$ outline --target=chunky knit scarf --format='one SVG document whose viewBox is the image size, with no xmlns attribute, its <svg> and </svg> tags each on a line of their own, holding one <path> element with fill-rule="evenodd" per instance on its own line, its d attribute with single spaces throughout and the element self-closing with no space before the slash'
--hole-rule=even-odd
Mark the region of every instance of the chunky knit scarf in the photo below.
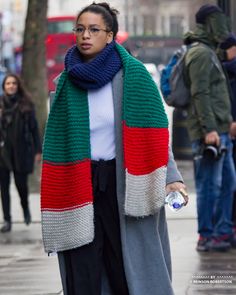
<svg viewBox="0 0 236 295">
<path fill-rule="evenodd" d="M 115 49 L 115 41 L 113 41 L 103 49 L 101 53 L 94 59 L 88 63 L 83 63 L 81 57 L 80 53 L 76 45 L 70 48 L 65 58 L 65 68 L 68 73 L 70 80 L 76 85 L 80 88 L 85 89 L 96 89 L 100 88 L 105 85 L 112 80 L 113 77 L 118 71 L 121 67 L 121 61 L 120 57 L 118 53 Z"/>
<path fill-rule="evenodd" d="M 93 198 L 91 176 L 91 159 L 90 148 L 89 115 L 87 91 L 79 88 L 72 83 L 68 77 L 68 73 L 64 71 L 60 77 L 55 98 L 49 116 L 46 129 L 43 152 L 43 162 L 41 196 L 42 224 L 44 245 L 47 252 L 61 251 L 78 247 L 92 242 L 94 238 L 94 225 Z M 123 145 L 125 176 L 125 198 L 124 211 L 127 216 L 142 217 L 157 213 L 164 204 L 166 177 L 166 167 L 168 159 L 168 122 L 158 90 L 150 75 L 142 64 L 134 58 L 120 45 L 116 45 L 116 49 L 121 58 L 124 75 L 123 108 Z"/>
</svg>

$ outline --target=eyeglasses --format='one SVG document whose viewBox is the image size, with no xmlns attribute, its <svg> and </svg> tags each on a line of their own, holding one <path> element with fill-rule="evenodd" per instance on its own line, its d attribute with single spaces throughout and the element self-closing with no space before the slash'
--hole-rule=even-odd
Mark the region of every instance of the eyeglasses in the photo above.
<svg viewBox="0 0 236 295">
<path fill-rule="evenodd" d="M 82 36 L 85 32 L 87 30 L 90 36 L 96 36 L 98 35 L 100 31 L 109 32 L 110 32 L 110 30 L 100 29 L 101 28 L 92 27 L 86 28 L 81 26 L 79 27 L 73 28 L 73 30 L 77 35 Z"/>
</svg>

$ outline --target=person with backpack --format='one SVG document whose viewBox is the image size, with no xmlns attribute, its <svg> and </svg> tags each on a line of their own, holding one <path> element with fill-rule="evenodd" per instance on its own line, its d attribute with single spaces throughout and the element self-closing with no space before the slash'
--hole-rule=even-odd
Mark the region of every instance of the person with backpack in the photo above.
<svg viewBox="0 0 236 295">
<path fill-rule="evenodd" d="M 223 12 L 218 6 L 208 4 L 201 7 L 196 14 L 196 27 L 193 32 L 188 32 L 185 36 L 184 41 L 187 46 L 194 44 L 196 45 L 190 47 L 185 57 L 186 79 L 189 86 L 191 96 L 189 104 L 187 107 L 187 127 L 191 141 L 194 160 L 194 171 L 197 199 L 198 230 L 199 236 L 196 249 L 198 251 L 228 251 L 234 243 L 233 226 L 231 218 L 232 212 L 233 192 L 235 188 L 236 178 L 232 155 L 232 142 L 229 133 L 232 120 L 230 100 L 226 78 L 220 61 L 216 54 L 216 49 L 227 37 L 230 32 L 227 19 Z"/>
</svg>

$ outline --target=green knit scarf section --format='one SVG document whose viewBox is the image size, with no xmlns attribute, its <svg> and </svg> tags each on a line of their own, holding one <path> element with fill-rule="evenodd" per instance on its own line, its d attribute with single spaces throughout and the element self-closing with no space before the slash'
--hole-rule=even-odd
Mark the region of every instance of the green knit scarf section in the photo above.
<svg viewBox="0 0 236 295">
<path fill-rule="evenodd" d="M 52 163 L 72 163 L 91 158 L 89 123 L 89 113 L 87 91 L 80 89 L 71 82 L 66 71 L 63 71 L 60 77 L 54 101 L 53 101 L 47 124 L 44 141 L 43 154 L 43 160 Z M 143 64 L 133 57 L 121 46 L 117 44 L 116 47 L 120 55 L 122 61 L 124 74 L 123 104 L 123 120 L 127 126 L 131 127 L 154 128 L 168 128 L 168 123 L 161 97 L 156 85 Z"/>
</svg>

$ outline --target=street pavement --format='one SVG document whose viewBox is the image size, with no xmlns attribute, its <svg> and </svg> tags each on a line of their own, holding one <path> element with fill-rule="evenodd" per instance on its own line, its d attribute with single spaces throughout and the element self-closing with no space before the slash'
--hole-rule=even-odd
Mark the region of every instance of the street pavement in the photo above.
<svg viewBox="0 0 236 295">
<path fill-rule="evenodd" d="M 23 222 L 23 217 L 21 208 L 19 198 L 12 180 L 11 191 L 13 228 L 10 233 L 0 234 L 0 295 L 63 295 L 57 260 L 57 256 L 47 256 L 43 249 L 41 235 L 40 197 L 38 193 L 30 193 L 30 205 L 32 216 L 32 223 L 30 226 L 26 226 Z M 2 212 L 0 212 L 0 220 L 3 221 Z"/>
<path fill-rule="evenodd" d="M 217 295 L 236 294 L 236 250 L 234 249 L 226 253 L 213 252 L 209 253 L 198 253 L 195 249 L 198 237 L 197 233 L 196 210 L 196 198 L 193 177 L 193 167 L 191 161 L 177 161 L 178 167 L 182 174 L 189 191 L 189 204 L 178 212 L 174 213 L 167 209 L 167 214 L 169 230 L 172 258 L 173 283 L 175 295 Z"/>
<path fill-rule="evenodd" d="M 196 208 L 196 198 L 194 189 L 192 165 L 191 161 L 178 161 L 178 166 L 182 174 L 187 185 L 190 197 L 190 201 L 188 206 L 175 213 L 166 208 L 172 254 L 173 284 L 176 295 L 217 295 L 236 294 L 236 250 L 231 250 L 227 253 L 206 253 L 200 254 L 195 251 L 197 239 Z M 40 208 L 40 200 L 39 193 L 31 193 L 30 198 L 30 204 L 33 222 L 29 227 L 24 224 L 18 196 L 15 189 L 14 184 L 11 185 L 12 199 L 12 207 L 13 227 L 11 232 L 6 234 L 0 233 L 0 295 L 63 295 L 56 256 L 49 257 L 44 253 L 41 239 Z M 0 222 L 2 219 L 2 214 L 0 211 Z"/>
</svg>

